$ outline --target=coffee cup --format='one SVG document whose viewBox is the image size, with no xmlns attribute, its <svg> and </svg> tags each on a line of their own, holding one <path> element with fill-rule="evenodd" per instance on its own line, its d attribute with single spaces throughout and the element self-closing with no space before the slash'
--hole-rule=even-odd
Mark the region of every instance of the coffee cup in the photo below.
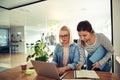
<svg viewBox="0 0 120 80">
<path fill-rule="evenodd" d="M 22 72 L 25 72 L 27 68 L 27 63 L 23 63 L 22 62 L 21 67 Z"/>
</svg>

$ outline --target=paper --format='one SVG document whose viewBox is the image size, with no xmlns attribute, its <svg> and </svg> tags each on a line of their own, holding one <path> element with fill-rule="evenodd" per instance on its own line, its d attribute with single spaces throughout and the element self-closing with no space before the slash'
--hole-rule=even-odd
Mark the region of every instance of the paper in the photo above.
<svg viewBox="0 0 120 80">
<path fill-rule="evenodd" d="M 95 62 L 100 60 L 101 59 L 105 56 L 107 52 L 105 48 L 103 46 L 99 46 L 89 59 L 91 62 L 95 63 Z M 101 65 L 100 69 L 102 70 L 105 65 L 104 63 L 103 65 Z"/>
<path fill-rule="evenodd" d="M 94 79 L 92 78 L 97 79 L 99 79 L 99 77 L 95 71 L 91 70 L 77 70 L 73 72 L 75 73 L 74 74 L 75 76 L 73 77 L 78 78 L 89 78 L 92 79 L 90 78 Z"/>
</svg>

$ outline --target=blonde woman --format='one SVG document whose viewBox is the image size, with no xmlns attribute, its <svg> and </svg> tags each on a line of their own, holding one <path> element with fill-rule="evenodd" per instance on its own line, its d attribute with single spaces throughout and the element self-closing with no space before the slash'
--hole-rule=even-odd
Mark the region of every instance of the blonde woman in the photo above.
<svg viewBox="0 0 120 80">
<path fill-rule="evenodd" d="M 74 70 L 75 68 L 75 66 L 79 60 L 80 56 L 79 50 L 77 45 L 74 43 L 72 43 L 71 35 L 70 31 L 67 26 L 63 26 L 60 30 L 59 35 L 59 44 L 56 45 L 54 52 L 54 54 L 52 62 L 55 63 L 58 68 L 59 75 L 60 74 L 61 74 L 65 72 L 66 70 L 70 70 L 70 69 Z"/>
</svg>

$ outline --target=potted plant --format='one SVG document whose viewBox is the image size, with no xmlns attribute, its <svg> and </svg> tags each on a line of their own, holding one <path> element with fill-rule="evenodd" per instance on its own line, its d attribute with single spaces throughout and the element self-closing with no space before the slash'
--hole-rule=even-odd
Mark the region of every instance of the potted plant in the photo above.
<svg viewBox="0 0 120 80">
<path fill-rule="evenodd" d="M 34 53 L 30 55 L 27 56 L 26 61 L 28 61 L 32 58 L 33 58 L 38 61 L 46 61 L 44 62 L 48 61 L 48 53 L 46 49 L 46 44 L 42 41 L 38 40 L 34 46 Z"/>
</svg>

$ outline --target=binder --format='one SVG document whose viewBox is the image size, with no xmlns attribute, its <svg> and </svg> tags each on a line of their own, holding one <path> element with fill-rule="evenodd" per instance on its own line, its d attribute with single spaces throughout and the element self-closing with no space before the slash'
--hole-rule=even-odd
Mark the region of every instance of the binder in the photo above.
<svg viewBox="0 0 120 80">
<path fill-rule="evenodd" d="M 94 63 L 98 61 L 104 57 L 106 55 L 107 51 L 104 47 L 100 45 L 95 51 L 89 59 L 90 61 Z M 104 68 L 105 64 L 103 64 L 102 66 L 101 64 L 100 70 L 102 70 Z"/>
</svg>

